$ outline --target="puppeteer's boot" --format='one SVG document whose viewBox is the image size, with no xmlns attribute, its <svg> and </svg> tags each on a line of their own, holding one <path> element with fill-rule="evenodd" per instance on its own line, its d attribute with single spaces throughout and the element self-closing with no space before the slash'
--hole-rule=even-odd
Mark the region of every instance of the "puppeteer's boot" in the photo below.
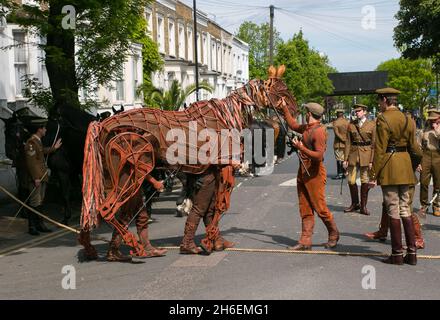
<svg viewBox="0 0 440 320">
<path fill-rule="evenodd" d="M 382 213 L 380 225 L 378 231 L 369 233 L 365 233 L 366 237 L 372 240 L 375 240 L 386 241 L 387 236 L 389 227 L 389 216 L 385 206 L 383 202 L 382 205 Z"/>
<path fill-rule="evenodd" d="M 235 243 L 227 240 L 220 235 L 220 233 L 219 232 L 219 236 L 214 242 L 214 250 L 217 251 L 222 251 L 225 249 L 234 247 Z M 205 226 L 206 227 L 212 223 L 213 217 L 212 215 L 208 216 L 205 216 L 203 219 Z"/>
<path fill-rule="evenodd" d="M 333 218 L 331 220 L 325 221 L 324 222 L 325 225 L 328 231 L 328 242 L 324 244 L 324 247 L 328 249 L 330 249 L 336 247 L 337 243 L 338 242 L 340 237 L 339 232 L 337 228 L 336 224 Z"/>
<path fill-rule="evenodd" d="M 402 237 L 401 230 L 401 223 L 400 219 L 395 219 L 390 217 L 390 230 L 391 236 L 392 254 L 387 258 L 381 261 L 388 264 L 403 265 L 404 261 L 403 256 Z"/>
<path fill-rule="evenodd" d="M 406 244 L 407 246 L 407 253 L 404 258 L 404 263 L 412 265 L 416 265 L 417 263 L 416 243 L 414 223 L 413 222 L 412 217 L 404 217 L 406 218 L 402 218 L 402 223 L 404 228 Z"/>
<path fill-rule="evenodd" d="M 358 188 L 356 184 L 352 185 L 349 184 L 349 188 L 351 197 L 351 206 L 345 209 L 344 212 L 352 212 L 356 211 L 360 209 L 359 199 Z"/>
<path fill-rule="evenodd" d="M 122 236 L 115 230 L 113 233 L 112 237 L 107 254 L 107 261 L 114 262 L 129 262 L 133 261 L 131 256 L 127 256 L 122 254 L 119 249 L 122 243 Z"/>
<path fill-rule="evenodd" d="M 156 257 L 163 257 L 168 251 L 165 249 L 160 249 L 155 247 L 151 244 L 150 239 L 148 235 L 148 216 L 147 219 L 146 227 L 142 228 L 143 229 L 138 229 L 138 234 L 140 243 L 141 243 L 145 250 L 146 255 L 145 258 Z"/>
<path fill-rule="evenodd" d="M 180 254 L 200 254 L 203 250 L 197 247 L 194 241 L 195 234 L 199 225 L 201 217 L 191 211 L 187 219 L 185 226 L 184 235 L 182 242 L 180 246 Z"/>
<path fill-rule="evenodd" d="M 370 214 L 367 208 L 368 196 L 369 191 L 369 187 L 368 183 L 365 183 L 361 184 L 361 202 L 360 213 L 364 215 L 370 215 Z"/>
</svg>

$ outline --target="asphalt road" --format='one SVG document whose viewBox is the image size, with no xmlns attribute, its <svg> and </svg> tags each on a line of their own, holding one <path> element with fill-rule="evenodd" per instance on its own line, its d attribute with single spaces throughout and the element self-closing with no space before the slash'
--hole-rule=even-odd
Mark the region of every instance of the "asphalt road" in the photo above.
<svg viewBox="0 0 440 320">
<path fill-rule="evenodd" d="M 0 256 L 0 299 L 235 299 L 440 299 L 440 260 L 420 260 L 417 266 L 396 266 L 383 264 L 380 257 L 366 257 L 250 252 L 220 252 L 207 256 L 180 256 L 177 250 L 170 250 L 165 257 L 139 260 L 132 264 L 111 263 L 104 261 L 107 243 L 99 241 L 94 242 L 100 256 L 99 261 L 81 262 L 82 250 L 72 234 L 60 230 L 46 238 L 26 238 L 27 243 L 14 243 L 14 247 L 3 248 L 10 253 Z M 222 235 L 235 242 L 237 248 L 270 249 L 283 249 L 296 243 L 301 230 L 295 181 L 298 162 L 295 157 L 291 157 L 275 167 L 274 173 L 268 176 L 238 180 L 230 209 L 221 222 Z M 390 242 L 383 243 L 368 241 L 361 234 L 377 229 L 380 217 L 381 191 L 377 188 L 371 191 L 369 206 L 372 216 L 362 216 L 356 213 L 343 213 L 343 208 L 349 204 L 348 188 L 344 184 L 343 195 L 339 194 L 339 182 L 329 179 L 327 186 L 327 200 L 341 233 L 341 239 L 335 251 L 363 253 L 390 253 Z M 156 246 L 178 246 L 182 238 L 185 219 L 175 217 L 171 201 L 162 201 L 156 204 L 153 215 L 157 222 L 150 224 L 150 236 Z M 440 219 L 429 215 L 425 222 L 423 232 L 428 246 L 418 254 L 431 255 L 440 255 Z M 326 251 L 320 244 L 326 241 L 327 236 L 325 227 L 317 217 L 313 244 L 313 251 Z M 334 174 L 335 168 L 331 147 L 326 156 L 329 177 Z M 95 234 L 110 238 L 110 229 L 103 225 Z M 203 229 L 200 225 L 196 241 L 201 241 Z M 62 279 L 67 275 L 76 277 L 69 282 Z M 66 284 L 75 284 L 75 289 L 65 289 Z"/>
</svg>

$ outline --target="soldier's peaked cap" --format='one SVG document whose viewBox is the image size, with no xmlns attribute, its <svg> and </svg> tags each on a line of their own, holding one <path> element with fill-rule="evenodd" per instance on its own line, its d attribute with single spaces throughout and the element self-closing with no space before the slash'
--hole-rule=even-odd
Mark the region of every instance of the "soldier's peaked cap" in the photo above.
<svg viewBox="0 0 440 320">
<path fill-rule="evenodd" d="M 41 117 L 37 118 L 36 118 L 29 120 L 29 125 L 36 127 L 39 126 L 45 126 L 47 124 L 48 120 L 49 119 L 43 118 L 39 118 Z"/>
<path fill-rule="evenodd" d="M 377 89 L 376 92 L 379 95 L 399 95 L 401 92 L 398 90 L 393 88 L 387 87 L 388 88 Z"/>
<path fill-rule="evenodd" d="M 320 104 L 311 102 L 312 103 L 309 103 L 305 104 L 305 108 L 310 112 L 315 115 L 320 117 L 321 116 L 324 114 L 325 109 Z"/>
<path fill-rule="evenodd" d="M 335 112 L 338 113 L 345 113 L 345 110 L 343 109 L 336 109 Z"/>
<path fill-rule="evenodd" d="M 362 109 L 366 110 L 369 108 L 365 105 L 361 104 L 356 104 L 351 108 L 354 110 Z"/>
<path fill-rule="evenodd" d="M 440 117 L 440 110 L 436 109 L 431 109 L 429 110 L 428 111 L 428 118 L 426 119 L 431 120 L 438 120 Z"/>
</svg>

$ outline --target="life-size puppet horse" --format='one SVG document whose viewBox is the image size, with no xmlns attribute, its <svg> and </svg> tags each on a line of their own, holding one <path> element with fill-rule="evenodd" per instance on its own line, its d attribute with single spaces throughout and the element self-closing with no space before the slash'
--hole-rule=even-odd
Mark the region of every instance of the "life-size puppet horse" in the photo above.
<svg viewBox="0 0 440 320">
<path fill-rule="evenodd" d="M 202 248 L 209 253 L 219 233 L 218 224 L 221 214 L 229 208 L 230 196 L 234 185 L 233 166 L 239 164 L 241 158 L 236 159 L 231 155 L 225 160 L 218 161 L 222 156 L 221 151 L 223 144 L 218 149 L 218 153 L 210 154 L 208 163 L 200 163 L 199 159 L 189 159 L 191 148 L 197 155 L 206 141 L 198 141 L 196 145 L 189 145 L 186 139 L 180 145 L 184 147 L 187 161 L 173 164 L 167 160 L 167 152 L 176 142 L 167 140 L 168 133 L 172 136 L 179 130 L 179 136 L 183 131 L 187 138 L 190 134 L 190 124 L 197 123 L 197 134 L 204 129 L 214 129 L 219 142 L 221 130 L 235 129 L 240 131 L 248 126 L 253 110 L 260 110 L 266 107 L 277 108 L 282 102 L 296 109 L 296 101 L 281 78 L 286 68 L 282 65 L 279 69 L 269 68 L 269 81 L 253 80 L 224 99 L 213 99 L 192 104 L 188 109 L 179 112 L 145 108 L 124 112 L 100 122 L 94 122 L 89 125 L 84 154 L 85 158 L 83 168 L 83 205 L 81 219 L 82 231 L 78 240 L 85 248 L 85 254 L 92 257 L 97 254 L 90 242 L 90 231 L 97 226 L 98 218 L 102 218 L 120 233 L 125 243 L 134 249 L 129 253 L 136 257 L 148 256 L 144 248 L 126 226 L 120 224 L 116 217 L 118 210 L 137 193 L 145 179 L 155 183 L 149 174 L 155 167 L 195 174 L 202 174 L 212 165 L 217 166 L 220 174 L 217 185 L 215 214 L 212 223 L 206 228 L 207 236 L 202 242 Z"/>
</svg>

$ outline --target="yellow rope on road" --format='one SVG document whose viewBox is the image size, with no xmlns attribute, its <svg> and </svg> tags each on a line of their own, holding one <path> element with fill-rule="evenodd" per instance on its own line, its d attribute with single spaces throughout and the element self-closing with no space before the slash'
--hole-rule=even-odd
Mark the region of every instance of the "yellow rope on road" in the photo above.
<svg viewBox="0 0 440 320">
<path fill-rule="evenodd" d="M 382 253 L 364 253 L 348 252 L 326 251 L 319 250 L 303 251 L 297 251 L 285 249 L 261 249 L 239 248 L 228 248 L 223 251 L 230 252 L 235 252 L 258 253 L 270 253 L 293 254 L 323 255 L 347 256 L 351 256 L 353 257 L 357 256 L 362 257 L 388 257 L 390 254 Z M 430 255 L 417 255 L 417 258 L 421 259 L 434 260 L 440 260 L 440 256 Z M 159 247 L 168 250 L 179 250 L 181 247 Z"/>
<path fill-rule="evenodd" d="M 39 212 L 25 203 L 23 202 L 1 186 L 0 185 L 0 190 L 2 191 L 14 200 L 20 204 L 24 207 L 41 217 L 55 225 L 68 230 L 74 233 L 78 234 L 81 232 L 78 230 L 65 225 L 58 222 Z"/>
<path fill-rule="evenodd" d="M 367 253 L 345 252 L 314 250 L 308 251 L 296 251 L 285 249 L 261 249 L 239 248 L 229 248 L 224 250 L 228 252 L 232 252 L 261 253 L 270 253 L 293 254 L 320 255 L 348 256 L 371 257 L 388 257 L 390 254 L 382 253 Z M 60 223 L 42 214 L 26 204 L 17 198 L 4 188 L 0 185 L 0 190 L 5 193 L 17 202 L 41 217 L 60 227 L 70 231 L 74 233 L 79 234 L 81 231 Z M 417 255 L 418 259 L 435 260 L 440 260 L 440 256 L 428 255 Z M 159 247 L 168 250 L 178 250 L 181 248 L 176 246 L 174 247 Z M 108 240 L 100 237 L 94 237 L 93 240 L 99 240 L 109 242 Z"/>
</svg>

